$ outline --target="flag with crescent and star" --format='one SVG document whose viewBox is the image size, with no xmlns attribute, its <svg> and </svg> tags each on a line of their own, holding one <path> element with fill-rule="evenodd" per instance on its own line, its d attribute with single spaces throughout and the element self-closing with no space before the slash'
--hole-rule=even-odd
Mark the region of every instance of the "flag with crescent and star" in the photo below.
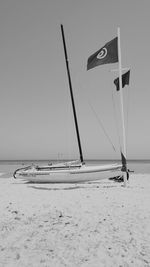
<svg viewBox="0 0 150 267">
<path fill-rule="evenodd" d="M 115 38 L 107 43 L 100 49 L 89 57 L 88 59 L 87 66 L 87 70 L 91 69 L 99 65 L 107 64 L 110 63 L 114 63 L 118 62 L 118 39 L 116 36 Z"/>
</svg>

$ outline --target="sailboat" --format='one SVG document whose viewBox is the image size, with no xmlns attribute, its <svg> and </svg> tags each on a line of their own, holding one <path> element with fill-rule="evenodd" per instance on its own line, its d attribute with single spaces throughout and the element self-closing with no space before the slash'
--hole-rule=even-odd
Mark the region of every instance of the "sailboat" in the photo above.
<svg viewBox="0 0 150 267">
<path fill-rule="evenodd" d="M 63 25 L 61 25 L 61 31 L 64 50 L 65 59 L 67 71 L 71 100 L 73 112 L 75 126 L 78 144 L 80 158 L 78 161 L 74 161 L 55 164 L 49 164 L 45 166 L 34 165 L 18 169 L 14 172 L 13 177 L 18 179 L 19 178 L 28 181 L 32 182 L 45 183 L 79 183 L 104 179 L 107 179 L 117 177 L 124 177 L 124 183 L 126 184 L 127 177 L 128 173 L 127 167 L 126 158 L 123 152 L 121 152 L 121 162 L 113 164 L 97 165 L 90 166 L 85 164 L 83 157 L 82 149 L 81 144 L 78 124 L 75 105 L 72 87 L 70 72 L 69 68 L 69 64 L 67 52 L 64 32 Z M 105 58 L 102 54 L 103 51 L 100 51 L 99 58 Z M 120 81 L 120 90 L 122 87 Z"/>
</svg>

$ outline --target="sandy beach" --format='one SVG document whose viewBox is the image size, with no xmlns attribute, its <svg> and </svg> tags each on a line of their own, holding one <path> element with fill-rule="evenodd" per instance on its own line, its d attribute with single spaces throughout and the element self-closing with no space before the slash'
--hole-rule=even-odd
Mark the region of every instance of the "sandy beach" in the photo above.
<svg viewBox="0 0 150 267">
<path fill-rule="evenodd" d="M 130 181 L 125 189 L 121 183 L 108 180 L 103 180 L 92 183 L 78 184 L 32 184 L 1 175 L 0 180 L 0 266 L 19 267 L 31 266 L 50 267 L 60 267 L 64 266 L 73 267 L 98 267 L 109 266 L 122 267 L 132 266 L 139 267 L 150 266 L 150 175 L 138 174 L 131 174 Z"/>
</svg>

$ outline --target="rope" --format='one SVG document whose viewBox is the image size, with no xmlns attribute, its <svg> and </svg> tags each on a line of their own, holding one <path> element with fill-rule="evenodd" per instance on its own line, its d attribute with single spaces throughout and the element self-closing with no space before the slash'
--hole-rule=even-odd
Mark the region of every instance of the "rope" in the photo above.
<svg viewBox="0 0 150 267">
<path fill-rule="evenodd" d="M 105 136 L 106 136 L 114 151 L 116 152 L 116 149 L 110 137 L 106 131 L 106 130 L 100 118 L 97 114 L 90 102 L 87 96 L 88 95 L 83 94 L 85 95 L 83 96 L 87 98 L 87 101 L 96 118 L 100 126 L 103 131 Z M 84 85 L 80 83 L 80 88 L 82 88 L 86 86 L 82 86 Z M 76 80 L 79 80 L 79 77 L 76 77 Z"/>
<path fill-rule="evenodd" d="M 115 152 L 116 152 L 116 151 L 115 147 L 110 138 L 106 131 L 102 122 L 100 119 L 92 106 L 88 100 L 88 102 L 92 110 L 96 117 L 98 122 L 102 129 L 104 133 L 112 147 Z"/>
<path fill-rule="evenodd" d="M 115 103 L 113 90 L 112 91 L 112 101 L 113 105 L 114 117 L 116 132 L 117 136 L 120 149 L 121 152 L 121 140 L 119 132 L 119 127 L 117 117 L 117 115 Z"/>
<path fill-rule="evenodd" d="M 129 90 L 127 88 L 125 89 L 128 90 L 127 96 L 127 121 L 126 126 L 127 124 L 126 130 L 127 128 L 126 133 L 126 139 L 127 146 L 126 150 L 128 147 L 128 135 L 129 121 L 129 112 L 130 98 L 130 87 Z"/>
</svg>

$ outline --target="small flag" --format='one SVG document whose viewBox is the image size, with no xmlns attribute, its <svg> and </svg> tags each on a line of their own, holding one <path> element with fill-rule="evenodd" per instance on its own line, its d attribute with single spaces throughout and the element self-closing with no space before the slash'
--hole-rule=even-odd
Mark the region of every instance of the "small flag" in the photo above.
<svg viewBox="0 0 150 267">
<path fill-rule="evenodd" d="M 122 75 L 122 87 L 126 86 L 124 85 L 129 85 L 130 74 L 130 70 L 128 71 Z M 116 84 L 116 90 L 119 91 L 120 90 L 119 85 L 119 78 L 116 78 L 114 81 L 115 86 Z"/>
<path fill-rule="evenodd" d="M 99 65 L 107 64 L 110 63 L 114 63 L 118 62 L 118 39 L 117 37 L 107 43 L 100 49 L 88 58 L 87 66 L 87 70 L 91 69 Z"/>
</svg>

